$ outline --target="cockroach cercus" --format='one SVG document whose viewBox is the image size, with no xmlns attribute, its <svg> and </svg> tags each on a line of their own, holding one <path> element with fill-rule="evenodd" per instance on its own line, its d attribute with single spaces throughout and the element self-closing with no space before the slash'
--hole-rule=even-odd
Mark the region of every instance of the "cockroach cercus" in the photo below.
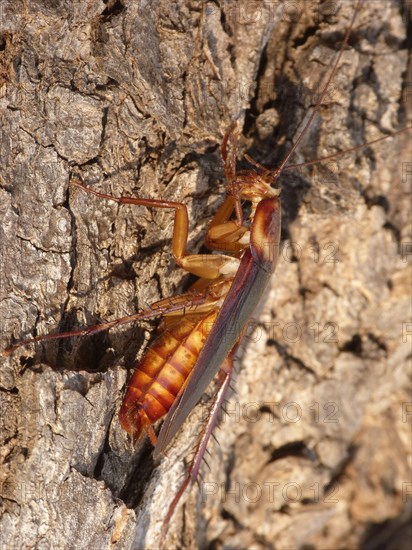
<svg viewBox="0 0 412 550">
<path fill-rule="evenodd" d="M 214 377 L 218 376 L 219 387 L 213 399 L 207 421 L 198 440 L 195 452 L 186 477 L 169 508 L 163 524 L 163 536 L 179 500 L 188 484 L 197 478 L 201 462 L 233 374 L 233 359 L 249 321 L 275 270 L 279 252 L 281 221 L 280 189 L 274 186 L 282 172 L 293 167 L 287 164 L 301 141 L 323 101 L 338 67 L 362 0 L 358 0 L 352 20 L 329 76 L 307 121 L 290 150 L 277 169 L 270 171 L 246 156 L 254 169 L 238 171 L 236 167 L 238 130 L 237 122 L 231 123 L 223 139 L 221 147 L 227 185 L 227 196 L 209 225 L 205 243 L 210 250 L 225 253 L 204 255 L 187 253 L 188 219 L 186 205 L 177 202 L 123 196 L 115 197 L 89 188 L 76 179 L 70 185 L 99 198 L 121 204 L 138 205 L 156 209 L 173 209 L 175 213 L 172 246 L 174 259 L 181 268 L 199 278 L 186 294 L 156 302 L 147 310 L 115 320 L 60 334 L 50 334 L 19 342 L 3 353 L 8 354 L 22 345 L 47 340 L 89 335 L 130 322 L 163 316 L 158 337 L 146 351 L 131 379 L 119 413 L 120 423 L 135 443 L 144 433 L 148 435 L 155 448 L 154 458 L 160 457 L 167 449 L 188 415 L 199 400 Z M 166 416 L 158 438 L 153 428 L 153 423 Z M 245 220 L 242 206 L 243 201 L 250 203 L 250 212 Z M 301 164 L 306 165 L 338 156 L 331 156 Z M 386 136 L 368 143 L 375 143 L 387 138 Z"/>
</svg>

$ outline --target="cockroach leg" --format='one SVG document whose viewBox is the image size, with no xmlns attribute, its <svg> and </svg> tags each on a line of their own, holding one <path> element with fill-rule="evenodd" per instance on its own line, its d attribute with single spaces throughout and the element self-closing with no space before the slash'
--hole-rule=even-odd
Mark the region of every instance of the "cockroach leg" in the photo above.
<svg viewBox="0 0 412 550">
<path fill-rule="evenodd" d="M 230 125 L 226 131 L 221 146 L 221 153 L 224 164 L 225 172 L 228 188 L 230 189 L 235 178 L 237 171 L 236 167 L 237 163 L 237 144 L 238 124 L 235 119 Z M 237 227 L 241 227 L 243 224 L 243 214 L 241 204 L 240 197 L 234 193 L 231 194 L 235 202 L 234 207 L 236 214 L 236 222 L 231 223 L 236 223 Z M 228 143 L 230 145 L 230 149 L 228 152 Z"/>
<path fill-rule="evenodd" d="M 183 311 L 190 312 L 194 312 L 210 300 L 210 292 L 203 290 L 204 291 L 189 292 L 179 296 L 163 299 L 154 303 L 147 309 L 137 313 L 100 324 L 89 326 L 78 330 L 40 336 L 30 339 L 20 341 L 2 352 L 2 356 L 7 356 L 20 347 L 38 342 L 52 340 L 81 336 L 89 336 L 121 325 L 143 320 L 147 320 L 166 315 L 180 315 Z"/>
<path fill-rule="evenodd" d="M 223 250 L 227 252 L 234 253 L 242 251 L 245 246 L 245 241 L 244 237 L 248 230 L 244 225 L 239 226 L 237 221 L 229 221 L 232 214 L 236 207 L 236 200 L 232 195 L 228 195 L 217 211 L 210 224 L 208 230 L 205 240 L 205 246 L 211 250 Z"/>
<path fill-rule="evenodd" d="M 234 374 L 234 359 L 238 346 L 238 342 L 224 362 L 218 376 L 218 388 L 212 401 L 206 422 L 198 439 L 193 457 L 180 487 L 169 507 L 162 525 L 161 536 L 162 543 L 167 535 L 171 519 L 182 496 L 190 483 L 194 483 L 198 479 L 200 467 L 206 451 L 209 440 L 218 421 L 221 408 L 226 397 Z"/>
<path fill-rule="evenodd" d="M 238 124 L 236 120 L 231 123 L 226 131 L 220 148 L 225 170 L 225 175 L 227 183 L 231 183 L 234 178 L 236 174 L 237 152 L 237 144 L 236 133 L 238 128 Z M 228 154 L 228 143 L 230 139 L 230 151 Z"/>
<path fill-rule="evenodd" d="M 77 180 L 73 180 L 71 184 L 83 190 L 100 198 L 116 202 L 120 204 L 140 205 L 153 208 L 168 209 L 175 209 L 175 215 L 172 240 L 172 250 L 176 263 L 186 271 L 201 278 L 212 279 L 216 279 L 222 275 L 232 275 L 236 272 L 239 262 L 231 256 L 222 255 L 198 254 L 187 254 L 186 250 L 188 235 L 188 219 L 187 208 L 185 204 L 178 202 L 171 201 L 120 196 L 116 197 L 103 193 L 87 187 Z"/>
</svg>

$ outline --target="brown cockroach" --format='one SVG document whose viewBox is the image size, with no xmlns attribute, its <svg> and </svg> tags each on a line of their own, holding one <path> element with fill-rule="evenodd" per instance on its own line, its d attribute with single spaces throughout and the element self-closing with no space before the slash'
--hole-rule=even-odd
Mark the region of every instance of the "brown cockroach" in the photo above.
<svg viewBox="0 0 412 550">
<path fill-rule="evenodd" d="M 280 190 L 273 187 L 282 172 L 297 166 L 312 164 L 338 156 L 333 155 L 298 165 L 287 165 L 306 132 L 323 101 L 340 62 L 362 0 L 359 0 L 354 10 L 354 15 L 331 71 L 310 116 L 287 155 L 276 170 L 269 170 L 247 157 L 254 169 L 236 171 L 238 122 L 231 123 L 224 137 L 221 147 L 227 183 L 227 197 L 218 210 L 209 226 L 205 243 L 210 250 L 222 252 L 226 254 L 187 254 L 188 218 L 186 205 L 177 202 L 121 196 L 116 197 L 87 188 L 77 180 L 72 180 L 71 185 L 105 200 L 162 209 L 174 209 L 175 214 L 172 247 L 174 258 L 179 267 L 200 278 L 184 295 L 155 302 L 148 310 L 112 321 L 70 332 L 43 336 L 20 342 L 5 351 L 7 355 L 21 345 L 40 341 L 92 334 L 129 322 L 162 316 L 163 320 L 157 338 L 145 352 L 131 379 L 119 413 L 120 424 L 130 435 L 134 443 L 146 432 L 155 447 L 154 457 L 158 458 L 168 447 L 190 412 L 217 373 L 219 385 L 187 475 L 172 503 L 163 524 L 163 535 L 179 500 L 189 482 L 196 479 L 205 450 L 229 386 L 233 371 L 233 359 L 249 321 L 274 272 L 279 252 L 281 220 Z M 151 426 L 167 414 L 158 438 Z M 242 201 L 250 202 L 251 210 L 248 219 L 244 219 Z M 387 138 L 386 136 L 368 143 L 375 143 Z M 354 151 L 365 145 L 348 150 Z"/>
</svg>

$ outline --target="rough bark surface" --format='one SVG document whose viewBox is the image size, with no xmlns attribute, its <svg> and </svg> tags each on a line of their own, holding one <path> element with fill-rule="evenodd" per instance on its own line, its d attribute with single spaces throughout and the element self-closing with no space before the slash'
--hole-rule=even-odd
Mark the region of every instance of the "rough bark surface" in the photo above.
<svg viewBox="0 0 412 550">
<path fill-rule="evenodd" d="M 190 217 L 189 251 L 199 251 L 207 225 L 225 193 L 218 146 L 231 119 L 245 123 L 241 147 L 266 166 L 275 167 L 284 156 L 329 70 L 353 10 L 352 2 L 204 1 L 100 1 L 1 0 L 0 97 L 1 121 L 1 249 L 0 312 L 3 350 L 13 339 L 67 330 L 132 313 L 163 297 L 184 291 L 188 282 L 171 257 L 172 214 L 110 204 L 68 186 L 72 176 L 108 193 L 166 198 L 187 203 Z M 281 181 L 283 202 L 283 250 L 273 283 L 239 357 L 236 391 L 230 398 L 217 435 L 220 445 L 212 441 L 200 488 L 190 489 L 173 517 L 165 548 L 406 548 L 410 502 L 410 258 L 411 235 L 408 168 L 410 133 L 317 166 L 285 173 Z M 154 465 L 147 441 L 134 450 L 118 423 L 117 413 L 130 371 L 154 332 L 150 323 L 84 339 L 57 341 L 21 349 L 1 361 L 1 548 L 158 548 L 161 523 L 177 488 L 205 407 L 196 408 L 164 461 Z M 301 162 L 341 151 L 400 128 L 411 96 L 405 35 L 409 16 L 402 2 L 388 0 L 364 1 L 350 42 L 329 93 L 293 161 Z"/>
</svg>

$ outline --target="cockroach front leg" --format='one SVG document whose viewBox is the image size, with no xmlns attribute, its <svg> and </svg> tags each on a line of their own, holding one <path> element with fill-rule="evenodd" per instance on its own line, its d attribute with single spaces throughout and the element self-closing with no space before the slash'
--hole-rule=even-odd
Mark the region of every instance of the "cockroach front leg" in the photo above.
<svg viewBox="0 0 412 550">
<path fill-rule="evenodd" d="M 211 250 L 224 251 L 234 253 L 243 251 L 248 244 L 248 239 L 244 236 L 249 233 L 247 227 L 238 224 L 237 220 L 229 220 L 236 207 L 236 200 L 232 195 L 228 195 L 217 211 L 210 224 L 208 230 L 205 240 L 205 245 Z"/>
<path fill-rule="evenodd" d="M 240 252 L 244 250 L 248 244 L 248 240 L 244 238 L 248 230 L 243 223 L 240 200 L 232 194 L 228 194 L 224 202 L 219 208 L 213 218 L 209 226 L 205 241 L 205 245 L 211 250 L 226 251 L 232 253 Z M 233 121 L 225 133 L 220 149 L 225 169 L 225 174 L 228 188 L 230 189 L 236 176 L 237 148 L 237 121 Z M 229 220 L 234 211 L 236 214 L 236 220 Z M 228 151 L 228 144 L 230 147 Z"/>
<path fill-rule="evenodd" d="M 220 149 L 225 168 L 225 174 L 227 182 L 230 184 L 233 180 L 236 174 L 237 150 L 237 137 L 238 125 L 237 121 L 233 121 L 228 128 L 225 133 Z M 228 151 L 228 143 L 230 146 L 230 151 Z"/>
<path fill-rule="evenodd" d="M 237 169 L 236 167 L 237 163 L 238 124 L 235 119 L 229 126 L 224 136 L 221 146 L 221 153 L 224 164 L 227 183 L 229 189 L 231 188 L 232 184 L 236 177 Z M 243 225 L 243 216 L 240 198 L 236 197 L 234 201 L 234 207 L 236 214 L 236 221 L 238 227 Z M 228 151 L 228 143 L 230 147 Z"/>
</svg>

